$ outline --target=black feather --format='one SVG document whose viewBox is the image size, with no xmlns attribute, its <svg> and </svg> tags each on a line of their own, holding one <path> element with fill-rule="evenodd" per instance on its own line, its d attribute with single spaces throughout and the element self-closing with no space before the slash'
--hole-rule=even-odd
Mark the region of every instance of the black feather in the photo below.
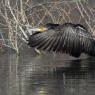
<svg viewBox="0 0 95 95">
<path fill-rule="evenodd" d="M 81 53 L 85 53 L 92 56 L 95 56 L 95 41 L 92 34 L 88 32 L 86 28 L 83 26 L 79 24 L 76 25 L 71 23 L 66 23 L 62 25 L 56 24 L 48 24 L 48 27 L 50 27 L 49 30 L 41 33 L 35 33 L 35 34 L 30 36 L 29 39 L 29 43 L 27 44 L 31 46 L 29 47 L 36 47 L 36 48 L 48 51 L 51 51 L 61 53 L 68 53 L 73 56 L 78 57 L 79 57 Z"/>
</svg>

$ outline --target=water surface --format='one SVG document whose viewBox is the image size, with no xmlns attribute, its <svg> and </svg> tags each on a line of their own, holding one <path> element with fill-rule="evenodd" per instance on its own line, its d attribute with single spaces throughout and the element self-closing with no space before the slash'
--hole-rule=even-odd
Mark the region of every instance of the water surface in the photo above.
<svg viewBox="0 0 95 95">
<path fill-rule="evenodd" d="M 29 54 L 25 53 L 18 56 L 15 54 L 8 54 L 0 55 L 0 95 L 95 95 L 95 58 L 93 57 L 82 56 L 81 58 L 76 59 L 72 57 L 70 57 L 66 55 L 62 55 L 46 54 L 39 55 L 37 54 Z"/>
</svg>

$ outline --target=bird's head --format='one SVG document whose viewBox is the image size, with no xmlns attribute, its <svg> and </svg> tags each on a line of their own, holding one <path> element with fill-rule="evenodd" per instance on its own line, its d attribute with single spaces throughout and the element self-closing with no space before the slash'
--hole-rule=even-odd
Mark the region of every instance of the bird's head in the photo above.
<svg viewBox="0 0 95 95">
<path fill-rule="evenodd" d="M 39 32 L 44 32 L 51 29 L 55 29 L 58 25 L 59 27 L 59 24 L 47 23 L 46 25 L 40 26 L 36 28 L 31 29 L 32 31 Z"/>
</svg>

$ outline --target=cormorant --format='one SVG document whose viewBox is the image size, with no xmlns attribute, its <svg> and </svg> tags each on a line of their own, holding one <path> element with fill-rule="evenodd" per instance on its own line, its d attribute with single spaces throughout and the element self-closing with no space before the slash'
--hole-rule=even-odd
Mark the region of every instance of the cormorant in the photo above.
<svg viewBox="0 0 95 95">
<path fill-rule="evenodd" d="M 49 23 L 43 26 L 43 27 L 32 29 L 34 32 L 33 34 L 29 36 L 28 43 L 29 46 L 32 47 L 43 50 L 51 52 L 51 51 L 59 53 L 66 53 L 72 55 L 70 56 L 78 57 L 82 54 L 80 53 L 85 53 L 92 56 L 95 56 L 95 42 L 93 34 L 86 29 L 83 25 L 79 24 L 66 23 L 62 24 L 57 24 Z"/>
</svg>

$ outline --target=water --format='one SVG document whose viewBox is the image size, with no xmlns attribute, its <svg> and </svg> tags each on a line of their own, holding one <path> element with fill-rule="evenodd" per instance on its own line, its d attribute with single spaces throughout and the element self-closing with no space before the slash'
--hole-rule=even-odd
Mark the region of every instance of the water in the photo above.
<svg viewBox="0 0 95 95">
<path fill-rule="evenodd" d="M 29 54 L 25 53 L 18 56 L 15 54 L 8 54 L 0 55 L 0 95 L 95 95 L 95 58 L 93 57 L 82 56 L 81 58 L 77 59 L 70 57 L 66 55 L 61 56 L 63 55 L 45 54 L 39 55 L 31 53 L 32 54 Z"/>
</svg>

